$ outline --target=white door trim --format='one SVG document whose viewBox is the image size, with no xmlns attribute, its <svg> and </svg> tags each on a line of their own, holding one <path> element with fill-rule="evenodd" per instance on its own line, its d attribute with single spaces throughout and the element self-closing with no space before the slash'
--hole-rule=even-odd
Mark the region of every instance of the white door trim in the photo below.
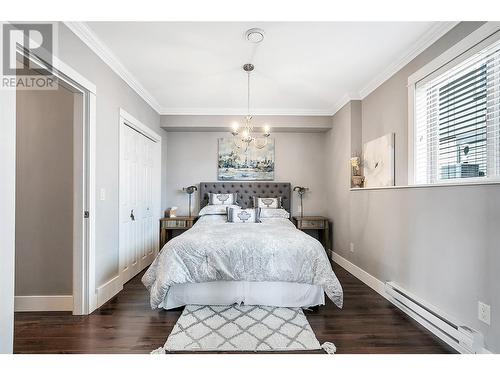
<svg viewBox="0 0 500 375">
<path fill-rule="evenodd" d="M 146 125 L 141 122 L 122 108 L 121 107 L 119 111 L 120 115 L 120 128 L 124 121 L 130 127 L 141 133 L 154 141 L 161 144 L 161 136 Z"/>
<path fill-rule="evenodd" d="M 81 94 L 82 100 L 75 99 L 75 104 L 79 104 L 77 109 L 80 115 L 76 121 L 83 121 L 79 124 L 75 122 L 74 183 L 75 187 L 74 202 L 73 282 L 73 293 L 74 299 L 73 313 L 78 315 L 91 313 L 96 307 L 95 268 L 95 208 L 96 186 L 95 182 L 96 164 L 96 86 L 62 61 L 54 56 L 52 66 L 31 54 L 26 56 L 31 62 L 47 69 L 52 68 L 53 73 L 58 79 L 60 84 L 66 85 L 71 91 Z M 89 217 L 84 219 L 84 211 L 89 211 Z M 17 50 L 20 54 L 25 55 L 25 51 Z"/>
<path fill-rule="evenodd" d="M 15 259 L 15 210 L 16 190 L 15 186 L 16 174 L 16 92 L 9 90 L 0 90 L 0 174 L 2 178 L 0 185 L 0 209 L 1 214 L 0 235 L 1 241 L 0 256 L 0 353 L 12 353 L 13 347 L 14 305 L 14 281 Z"/>
<path fill-rule="evenodd" d="M 17 53 L 29 59 L 31 63 L 47 69 L 51 69 L 53 73 L 58 79 L 60 84 L 66 85 L 72 91 L 82 95 L 83 101 L 75 99 L 75 104 L 79 104 L 77 109 L 80 114 L 78 121 L 83 121 L 82 125 L 75 123 L 74 136 L 74 181 L 75 191 L 73 205 L 74 216 L 73 220 L 74 224 L 73 229 L 74 238 L 73 243 L 73 315 L 87 315 L 97 308 L 97 295 L 95 283 L 96 266 L 95 261 L 96 182 L 96 86 L 91 82 L 55 56 L 53 56 L 52 67 L 35 55 L 19 48 Z M 84 218 L 84 211 L 89 212 L 89 218 Z"/>
</svg>

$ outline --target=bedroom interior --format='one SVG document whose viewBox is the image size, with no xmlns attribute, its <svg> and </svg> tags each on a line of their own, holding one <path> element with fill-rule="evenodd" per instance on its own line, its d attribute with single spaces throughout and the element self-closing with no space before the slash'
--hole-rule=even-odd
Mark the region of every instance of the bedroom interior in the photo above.
<svg viewBox="0 0 500 375">
<path fill-rule="evenodd" d="M 282 354 L 300 354 L 302 358 L 335 358 L 344 354 L 487 354 L 469 358 L 496 358 L 500 351 L 500 233 L 500 21 L 332 21 L 328 22 L 254 21 L 96 21 L 2 22 L 2 170 L 6 170 L 0 193 L 3 216 L 1 265 L 0 354 L 165 354 L 165 358 L 212 354 Z M 29 68 L 33 77 L 54 77 L 58 87 L 28 87 L 26 70 L 5 70 L 12 64 Z M 336 354 L 332 356 L 308 356 L 303 354 Z"/>
</svg>

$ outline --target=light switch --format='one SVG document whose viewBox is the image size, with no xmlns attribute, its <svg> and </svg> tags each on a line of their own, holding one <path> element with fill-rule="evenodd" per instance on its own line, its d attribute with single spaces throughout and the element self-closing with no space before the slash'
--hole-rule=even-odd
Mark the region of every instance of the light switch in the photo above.
<svg viewBox="0 0 500 375">
<path fill-rule="evenodd" d="M 100 200 L 103 201 L 106 199 L 106 193 L 105 188 L 101 188 L 100 191 Z"/>
</svg>

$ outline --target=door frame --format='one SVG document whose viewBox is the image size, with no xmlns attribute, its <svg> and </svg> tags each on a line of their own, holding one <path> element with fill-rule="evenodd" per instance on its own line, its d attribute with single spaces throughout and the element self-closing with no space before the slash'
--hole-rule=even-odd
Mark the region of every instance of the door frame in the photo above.
<svg viewBox="0 0 500 375">
<path fill-rule="evenodd" d="M 74 149 L 74 195 L 73 206 L 74 212 L 73 223 L 73 315 L 85 315 L 91 313 L 97 307 L 97 298 L 95 284 L 95 276 L 96 184 L 96 86 L 54 55 L 50 64 L 32 52 L 18 45 L 17 58 L 28 59 L 33 66 L 51 70 L 61 84 L 71 88 L 71 91 L 81 94 L 80 100 L 75 102 L 81 111 L 80 124 L 75 124 Z M 3 242 L 0 254 L 0 269 L 2 285 L 0 295 L 2 308 L 0 310 L 0 353 L 11 353 L 13 349 L 13 337 L 15 281 L 15 221 L 16 179 L 16 89 L 0 91 L 2 100 L 1 131 L 1 159 L 2 181 L 0 193 L 0 208 L 3 214 L 0 228 Z M 84 218 L 84 211 L 89 211 L 89 218 Z"/>
<path fill-rule="evenodd" d="M 0 168 L 2 179 L 0 186 L 0 212 L 2 212 L 0 230 L 0 235 L 2 242 L 0 250 L 0 353 L 13 353 L 14 294 L 15 246 L 15 196 L 16 188 L 15 183 L 16 177 L 16 90 L 0 90 L 0 130 L 2 135 L 0 139 Z"/>
<path fill-rule="evenodd" d="M 52 71 L 53 75 L 57 77 L 59 84 L 79 95 L 75 95 L 74 105 L 75 111 L 74 118 L 73 157 L 74 161 L 73 166 L 73 269 L 73 306 L 72 311 L 74 315 L 88 315 L 97 308 L 97 292 L 95 282 L 96 267 L 95 256 L 96 208 L 96 98 L 97 90 L 96 85 L 55 56 L 52 57 L 52 64 L 48 63 L 28 49 L 18 46 L 18 58 L 27 58 L 32 65 Z"/>
<path fill-rule="evenodd" d="M 153 152 L 154 167 L 152 173 L 153 199 L 153 221 L 158 220 L 162 217 L 161 206 L 161 161 L 162 139 L 160 135 L 144 124 L 121 107 L 119 110 L 119 131 L 120 135 L 118 155 L 119 161 L 119 182 L 118 186 L 119 206 L 118 224 L 119 232 L 119 241 L 118 245 L 119 253 L 119 275 L 120 281 L 123 286 L 122 271 L 122 262 L 123 258 L 121 252 L 122 247 L 120 242 L 122 237 L 122 228 L 121 219 L 124 214 L 122 211 L 122 188 L 121 184 L 122 164 L 122 152 L 124 137 L 124 132 L 125 126 L 129 127 L 153 141 L 155 144 Z M 156 236 L 154 254 L 155 257 L 159 251 L 159 236 Z"/>
</svg>

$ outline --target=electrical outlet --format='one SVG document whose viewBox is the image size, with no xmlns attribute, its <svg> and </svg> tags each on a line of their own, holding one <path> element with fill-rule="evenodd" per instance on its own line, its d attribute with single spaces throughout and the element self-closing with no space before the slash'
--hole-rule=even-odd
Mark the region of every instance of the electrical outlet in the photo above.
<svg viewBox="0 0 500 375">
<path fill-rule="evenodd" d="M 490 305 L 488 305 L 479 301 L 478 304 L 478 319 L 488 325 L 490 325 Z"/>
<path fill-rule="evenodd" d="M 106 199 L 106 193 L 105 188 L 100 188 L 100 200 L 103 201 Z"/>
<path fill-rule="evenodd" d="M 354 252 L 354 243 L 351 242 L 350 245 L 350 251 L 353 252 Z"/>
</svg>

